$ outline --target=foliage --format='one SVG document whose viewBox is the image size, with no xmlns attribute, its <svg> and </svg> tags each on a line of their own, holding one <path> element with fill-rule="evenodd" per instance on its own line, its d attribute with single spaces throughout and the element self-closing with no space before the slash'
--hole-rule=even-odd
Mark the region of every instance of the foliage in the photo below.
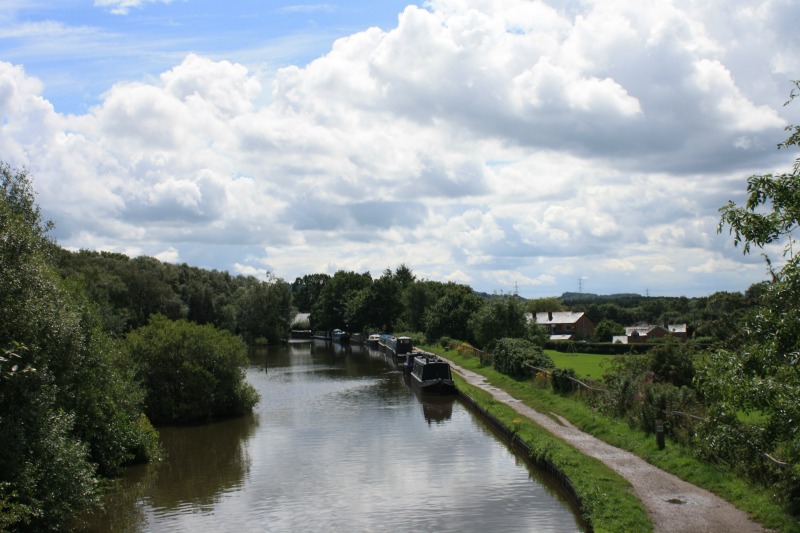
<svg viewBox="0 0 800 533">
<path fill-rule="evenodd" d="M 151 257 L 130 258 L 122 254 L 86 251 L 72 252 L 62 249 L 57 252 L 59 271 L 63 277 L 82 289 L 98 309 L 102 318 L 103 329 L 117 337 L 146 324 L 150 315 L 158 313 L 173 319 L 184 318 L 199 324 L 212 324 L 217 327 L 241 335 L 250 341 L 256 338 L 266 338 L 276 343 L 287 335 L 289 322 L 293 316 L 291 292 L 283 281 L 270 275 L 263 281 L 251 276 L 231 276 L 229 273 L 161 262 Z"/>
<path fill-rule="evenodd" d="M 125 345 L 132 359 L 138 361 L 138 376 L 146 391 L 145 403 L 147 416 L 156 423 L 183 423 L 243 414 L 251 410 L 258 400 L 258 396 L 254 388 L 245 382 L 244 367 L 247 363 L 246 349 L 243 343 L 231 334 L 208 325 L 197 325 L 184 320 L 172 321 L 160 315 L 153 315 L 149 324 L 130 333 L 125 339 Z"/>
<path fill-rule="evenodd" d="M 682 343 L 666 336 L 661 343 L 649 351 L 650 367 L 653 373 L 654 382 L 669 383 L 678 387 L 691 385 L 695 376 L 694 363 L 695 353 L 693 343 Z"/>
<path fill-rule="evenodd" d="M 395 331 L 398 319 L 402 311 L 400 295 L 402 288 L 402 282 L 387 268 L 380 278 L 371 282 L 355 293 L 345 305 L 345 323 L 351 331 Z"/>
<path fill-rule="evenodd" d="M 614 336 L 625 334 L 625 328 L 620 324 L 610 319 L 604 319 L 595 327 L 594 334 L 595 340 L 599 342 L 611 342 Z"/>
<path fill-rule="evenodd" d="M 761 290 L 761 305 L 753 309 L 744 319 L 742 336 L 726 350 L 720 350 L 706 357 L 698 375 L 698 380 L 719 432 L 724 435 L 732 435 L 729 439 L 704 439 L 705 451 L 742 467 L 747 463 L 755 464 L 766 454 L 788 465 L 776 471 L 776 478 L 796 511 L 800 511 L 800 434 L 797 422 L 800 418 L 800 319 L 800 257 L 793 255 L 793 239 L 791 235 L 800 222 L 800 158 L 796 158 L 790 172 L 750 176 L 747 183 L 748 199 L 743 207 L 730 202 L 721 208 L 720 232 L 727 225 L 736 246 L 741 245 L 745 254 L 754 246 L 761 248 L 769 244 L 784 241 L 785 264 L 777 273 L 766 258 L 773 275 L 773 281 Z M 800 148 L 800 126 L 789 126 L 790 136 L 778 148 Z M 739 412 L 749 413 L 755 411 L 760 412 L 762 422 L 742 426 L 735 415 Z M 788 103 L 796 96 L 800 83 L 796 80 Z M 731 437 L 738 432 L 746 436 L 741 442 Z"/>
<path fill-rule="evenodd" d="M 525 339 L 515 338 L 502 338 L 497 341 L 493 353 L 493 367 L 500 372 L 516 379 L 530 378 L 531 372 L 530 365 L 541 368 L 550 369 L 555 367 L 551 358 L 544 353 L 540 347 Z"/>
<path fill-rule="evenodd" d="M 42 222 L 27 173 L 0 164 L 0 306 L 0 345 L 3 355 L 0 365 L 0 451 L 1 522 L 7 530 L 63 529 L 70 516 L 96 504 L 97 474 L 112 474 L 133 460 L 146 460 L 154 450 L 153 436 L 140 421 L 142 392 L 130 376 L 125 361 L 99 326 L 100 322 L 94 308 L 82 294 L 58 275 L 51 264 L 55 247 L 45 234 L 52 225 Z"/>
<path fill-rule="evenodd" d="M 320 274 L 311 274 L 296 278 L 291 287 L 293 303 L 301 313 L 310 313 L 313 307 L 320 295 L 322 290 L 331 277 L 327 274 L 322 273 Z"/>
<path fill-rule="evenodd" d="M 560 300 L 554 297 L 547 297 L 545 298 L 539 298 L 527 300 L 525 303 L 526 311 L 535 314 L 538 312 L 547 312 L 566 311 L 567 309 L 566 305 Z"/>
<path fill-rule="evenodd" d="M 575 389 L 575 384 L 573 380 L 577 377 L 574 369 L 568 368 L 555 368 L 551 374 L 551 386 L 554 392 L 559 393 L 572 393 Z"/>
<path fill-rule="evenodd" d="M 311 321 L 314 329 L 327 330 L 339 329 L 350 330 L 346 314 L 347 304 L 359 291 L 369 286 L 372 282 L 372 278 L 369 272 L 361 274 L 339 270 L 325 284 L 312 308 L 311 315 Z"/>
<path fill-rule="evenodd" d="M 451 282 L 437 287 L 440 295 L 424 314 L 425 330 L 427 339 L 437 339 L 444 336 L 466 340 L 467 342 L 474 343 L 474 337 L 468 325 L 471 317 L 481 308 L 484 303 L 483 299 L 473 293 L 471 288 L 465 285 L 456 284 Z"/>
<path fill-rule="evenodd" d="M 275 343 L 287 336 L 293 316 L 292 310 L 291 293 L 289 285 L 274 276 L 269 276 L 266 282 L 262 282 L 253 277 L 247 277 L 242 280 L 243 284 L 238 291 L 236 301 L 238 331 L 248 343 L 253 344 L 258 339 L 266 339 L 270 342 Z"/>
<path fill-rule="evenodd" d="M 472 315 L 469 321 L 469 326 L 473 333 L 477 345 L 487 351 L 493 351 L 493 345 L 499 338 L 508 337 L 524 338 L 527 334 L 527 324 L 523 302 L 515 295 L 506 295 L 500 298 L 495 298 L 488 301 Z"/>
</svg>

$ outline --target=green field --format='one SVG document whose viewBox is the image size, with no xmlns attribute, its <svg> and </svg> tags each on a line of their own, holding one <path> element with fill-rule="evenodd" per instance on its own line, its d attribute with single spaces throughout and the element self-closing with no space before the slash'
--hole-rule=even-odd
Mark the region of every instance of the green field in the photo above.
<svg viewBox="0 0 800 533">
<path fill-rule="evenodd" d="M 545 350 L 546 354 L 551 357 L 555 364 L 559 368 L 569 368 L 574 369 L 579 378 L 584 378 L 601 379 L 608 367 L 608 362 L 616 356 L 610 355 L 603 355 L 579 353 L 568 353 L 551 350 Z"/>
</svg>

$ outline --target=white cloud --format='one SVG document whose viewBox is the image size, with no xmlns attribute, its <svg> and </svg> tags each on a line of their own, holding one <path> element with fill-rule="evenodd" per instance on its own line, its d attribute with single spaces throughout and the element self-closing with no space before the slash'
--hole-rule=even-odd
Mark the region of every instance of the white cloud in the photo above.
<svg viewBox="0 0 800 533">
<path fill-rule="evenodd" d="M 173 0 L 94 0 L 94 5 L 100 7 L 107 8 L 111 13 L 115 14 L 124 15 L 128 14 L 131 8 L 142 8 L 145 4 L 158 3 L 163 3 L 168 4 Z"/>
<path fill-rule="evenodd" d="M 424 9 L 408 6 L 393 30 L 372 28 L 337 41 L 328 53 L 305 66 L 280 68 L 271 79 L 234 61 L 189 54 L 168 70 L 141 81 L 120 81 L 107 89 L 96 106 L 79 115 L 60 114 L 43 96 L 44 86 L 19 65 L 0 62 L 0 152 L 13 164 L 31 167 L 45 212 L 58 223 L 58 239 L 67 246 L 134 250 L 173 259 L 200 258 L 204 265 L 249 274 L 269 269 L 286 278 L 342 268 L 376 273 L 404 262 L 425 278 L 473 283 L 478 290 L 508 292 L 518 283 L 521 294 L 575 290 L 575 277 L 589 276 L 596 292 L 624 292 L 618 287 L 701 293 L 720 284 L 740 288 L 763 273 L 756 260 L 731 253 L 728 236 L 716 234 L 717 208 L 729 199 L 741 199 L 747 175 L 785 165 L 791 158 L 773 150 L 794 110 L 780 107 L 790 86 L 773 65 L 792 68 L 792 43 L 778 46 L 769 35 L 733 34 L 722 23 L 740 24 L 743 11 L 757 9 L 754 31 L 775 21 L 775 12 L 792 6 L 743 2 L 740 10 L 680 3 L 619 1 L 588 3 L 435 0 Z M 122 12 L 143 3 L 106 1 L 95 4 Z"/>
</svg>

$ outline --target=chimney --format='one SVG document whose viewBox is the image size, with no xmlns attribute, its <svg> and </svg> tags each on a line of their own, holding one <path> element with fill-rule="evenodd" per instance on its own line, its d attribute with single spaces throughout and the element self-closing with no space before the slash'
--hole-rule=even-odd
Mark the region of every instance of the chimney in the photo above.
<svg viewBox="0 0 800 533">
<path fill-rule="evenodd" d="M 553 318 L 553 314 L 552 311 L 548 311 L 548 321 L 551 322 L 552 322 Z"/>
</svg>

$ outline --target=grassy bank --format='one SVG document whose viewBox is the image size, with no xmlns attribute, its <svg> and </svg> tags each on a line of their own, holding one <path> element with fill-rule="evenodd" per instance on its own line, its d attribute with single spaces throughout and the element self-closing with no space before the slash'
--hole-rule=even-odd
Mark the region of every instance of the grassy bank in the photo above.
<svg viewBox="0 0 800 533">
<path fill-rule="evenodd" d="M 630 484 L 600 461 L 576 452 L 573 448 L 505 404 L 496 400 L 484 390 L 466 383 L 460 376 L 454 375 L 459 390 L 470 397 L 478 406 L 514 433 L 515 437 L 523 441 L 530 451 L 530 459 L 538 465 L 553 468 L 567 478 L 579 503 L 578 511 L 584 521 L 596 532 L 650 532 L 653 528 L 644 506 L 632 493 Z M 451 359 L 452 353 L 440 350 L 440 354 Z M 436 350 L 428 347 L 430 351 Z"/>
<path fill-rule="evenodd" d="M 543 413 L 553 412 L 563 416 L 580 429 L 615 446 L 632 452 L 649 462 L 691 483 L 704 488 L 720 496 L 751 515 L 755 519 L 768 528 L 787 533 L 800 533 L 800 521 L 786 512 L 779 503 L 783 499 L 763 487 L 746 482 L 722 466 L 709 464 L 695 458 L 690 450 L 680 446 L 668 439 L 665 450 L 658 450 L 654 437 L 631 428 L 625 422 L 604 417 L 579 400 L 554 394 L 547 388 L 542 388 L 529 381 L 516 381 L 497 372 L 489 366 L 482 366 L 477 358 L 454 351 L 445 351 L 439 347 L 427 347 L 431 351 L 436 352 L 468 369 L 485 376 L 492 384 L 506 391 L 527 405 Z M 593 477 L 598 474 L 578 471 L 576 476 L 591 487 L 594 483 Z M 602 499 L 601 505 L 614 505 L 614 500 Z M 616 510 L 616 514 L 629 511 Z M 624 526 L 619 531 L 629 530 Z M 572 455 L 579 455 L 573 450 Z"/>
</svg>

